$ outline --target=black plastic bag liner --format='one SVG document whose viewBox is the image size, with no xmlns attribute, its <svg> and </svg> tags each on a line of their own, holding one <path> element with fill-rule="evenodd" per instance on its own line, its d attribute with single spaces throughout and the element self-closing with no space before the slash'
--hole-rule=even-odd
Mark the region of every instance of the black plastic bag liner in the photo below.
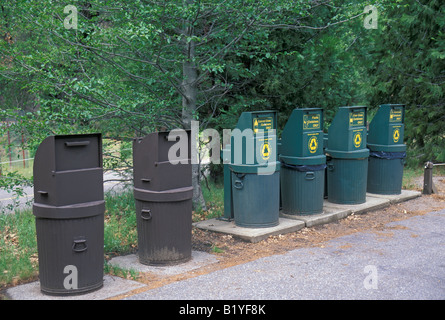
<svg viewBox="0 0 445 320">
<path fill-rule="evenodd" d="M 406 157 L 406 152 L 394 152 L 376 151 L 370 151 L 370 152 L 369 156 L 372 157 L 389 160 L 396 159 L 402 159 Z"/>
<path fill-rule="evenodd" d="M 296 170 L 302 172 L 317 171 L 324 170 L 327 166 L 326 164 L 314 165 L 297 165 L 289 164 L 282 162 L 281 161 L 281 166 Z"/>
</svg>

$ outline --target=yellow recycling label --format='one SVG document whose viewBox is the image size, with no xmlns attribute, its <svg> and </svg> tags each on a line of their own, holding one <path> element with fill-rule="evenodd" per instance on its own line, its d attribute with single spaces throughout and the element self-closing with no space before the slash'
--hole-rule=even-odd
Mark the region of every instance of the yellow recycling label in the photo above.
<svg viewBox="0 0 445 320">
<path fill-rule="evenodd" d="M 261 129 L 265 132 L 263 133 L 266 134 L 266 131 L 274 129 L 273 121 L 273 117 L 263 117 L 261 118 L 257 117 L 253 119 L 253 130 L 255 134 L 257 134 L 259 129 Z"/>
<path fill-rule="evenodd" d="M 268 160 L 270 157 L 271 151 L 270 146 L 268 142 L 266 142 L 262 145 L 261 149 L 261 153 L 263 160 Z"/>
<path fill-rule="evenodd" d="M 353 142 L 355 147 L 357 148 L 361 146 L 362 140 L 361 131 L 357 131 L 359 132 L 356 132 L 353 138 Z"/>
<path fill-rule="evenodd" d="M 396 144 L 399 141 L 400 137 L 400 133 L 399 128 L 395 128 L 393 132 L 393 140 Z"/>
<path fill-rule="evenodd" d="M 311 136 L 308 142 L 308 148 L 310 153 L 315 153 L 317 151 L 318 147 L 318 141 L 317 136 L 313 135 L 314 136 Z"/>
</svg>

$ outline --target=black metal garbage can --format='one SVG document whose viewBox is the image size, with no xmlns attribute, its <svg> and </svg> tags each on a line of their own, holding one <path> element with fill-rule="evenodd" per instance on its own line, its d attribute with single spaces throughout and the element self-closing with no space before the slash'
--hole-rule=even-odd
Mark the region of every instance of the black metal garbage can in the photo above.
<svg viewBox="0 0 445 320">
<path fill-rule="evenodd" d="M 169 159 L 169 152 L 177 141 L 168 141 L 169 132 L 158 132 L 152 133 L 143 138 L 135 140 L 133 144 L 133 153 L 134 193 L 136 208 L 138 239 L 138 255 L 140 263 L 148 265 L 170 265 L 182 263 L 191 259 L 191 238 L 193 189 L 191 180 L 190 143 L 190 131 L 183 131 L 184 135 L 179 139 L 186 139 L 184 158 L 174 165 Z"/>
<path fill-rule="evenodd" d="M 103 284 L 104 246 L 104 215 L 105 207 L 103 187 L 102 146 L 100 134 L 84 135 L 52 136 L 45 139 L 38 148 L 34 162 L 34 196 L 33 213 L 36 218 L 36 230 L 39 264 L 39 273 L 41 292 L 50 295 L 68 295 L 83 294 L 101 288 Z"/>
</svg>

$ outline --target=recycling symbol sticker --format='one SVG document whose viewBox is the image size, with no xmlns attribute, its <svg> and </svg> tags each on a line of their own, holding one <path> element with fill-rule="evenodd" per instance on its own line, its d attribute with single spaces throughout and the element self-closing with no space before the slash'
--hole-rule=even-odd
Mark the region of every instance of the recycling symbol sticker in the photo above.
<svg viewBox="0 0 445 320">
<path fill-rule="evenodd" d="M 264 143 L 262 146 L 261 151 L 261 153 L 263 160 L 268 160 L 270 157 L 270 147 L 268 143 Z"/>
<path fill-rule="evenodd" d="M 398 128 L 396 128 L 393 133 L 393 140 L 396 144 L 399 141 L 400 137 L 400 132 Z"/>
<path fill-rule="evenodd" d="M 361 132 L 356 132 L 353 139 L 354 146 L 357 148 L 361 146 L 362 140 Z"/>
<path fill-rule="evenodd" d="M 310 153 L 315 153 L 317 151 L 318 147 L 318 141 L 316 136 L 311 136 L 311 137 L 308 142 L 308 148 Z"/>
</svg>

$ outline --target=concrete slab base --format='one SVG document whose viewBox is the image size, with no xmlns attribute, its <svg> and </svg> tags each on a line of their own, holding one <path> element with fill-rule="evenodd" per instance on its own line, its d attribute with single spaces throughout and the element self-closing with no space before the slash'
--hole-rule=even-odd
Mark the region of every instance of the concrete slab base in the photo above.
<svg viewBox="0 0 445 320">
<path fill-rule="evenodd" d="M 401 202 L 413 199 L 421 196 L 421 192 L 420 191 L 412 190 L 403 190 L 402 189 L 401 194 L 395 195 L 381 195 L 379 194 L 367 193 L 367 196 L 373 197 L 382 198 L 390 200 L 391 205 L 392 204 Z"/>
<path fill-rule="evenodd" d="M 224 233 L 237 237 L 250 242 L 258 242 L 272 235 L 284 234 L 297 231 L 304 227 L 310 227 L 333 222 L 346 217 L 351 214 L 362 214 L 370 211 L 384 208 L 392 204 L 412 199 L 421 196 L 421 191 L 406 190 L 402 190 L 401 194 L 397 195 L 382 195 L 366 193 L 366 202 L 362 204 L 355 204 L 349 205 L 332 203 L 324 199 L 323 209 L 323 213 L 312 215 L 291 215 L 280 213 L 280 222 L 278 226 L 270 228 L 244 228 L 236 226 L 232 220 L 231 222 L 215 219 L 206 220 L 194 223 L 194 226 L 201 229 Z"/>
<path fill-rule="evenodd" d="M 33 282 L 13 287 L 7 290 L 6 293 L 8 297 L 14 300 L 104 300 L 115 296 L 120 295 L 145 286 L 144 284 L 135 281 L 129 280 L 114 276 L 106 275 L 104 277 L 104 284 L 102 288 L 90 293 L 72 296 L 51 296 L 43 294 L 40 290 L 40 282 L 38 281 Z"/>
<path fill-rule="evenodd" d="M 192 251 L 192 259 L 187 262 L 181 264 L 169 266 L 151 266 L 145 265 L 140 263 L 136 254 L 132 254 L 128 255 L 115 257 L 110 260 L 108 264 L 119 267 L 126 270 L 132 270 L 143 273 L 154 273 L 158 275 L 163 275 L 167 276 L 171 275 L 175 275 L 188 272 L 195 269 L 218 262 L 217 256 L 208 253 L 197 251 Z"/>
<path fill-rule="evenodd" d="M 201 229 L 219 232 L 231 235 L 249 242 L 255 243 L 274 235 L 284 234 L 297 231 L 305 227 L 305 223 L 300 220 L 295 220 L 283 218 L 279 218 L 279 223 L 277 226 L 265 228 L 247 228 L 236 226 L 234 221 L 225 221 L 214 219 L 207 220 L 194 223 L 194 226 Z"/>
<path fill-rule="evenodd" d="M 366 198 L 366 202 L 361 204 L 340 204 L 332 203 L 326 200 L 325 200 L 324 204 L 324 208 L 332 210 L 351 210 L 351 213 L 358 214 L 364 213 L 370 211 L 380 209 L 386 207 L 390 205 L 390 200 L 382 197 L 382 198 L 378 197 L 374 197 L 367 195 Z"/>
<path fill-rule="evenodd" d="M 334 208 L 324 207 L 324 212 L 319 214 L 307 215 L 290 215 L 281 213 L 280 216 L 290 219 L 300 220 L 304 222 L 306 227 L 310 227 L 314 226 L 328 223 L 333 222 L 346 217 L 352 213 L 352 209 L 340 209 Z"/>
</svg>

